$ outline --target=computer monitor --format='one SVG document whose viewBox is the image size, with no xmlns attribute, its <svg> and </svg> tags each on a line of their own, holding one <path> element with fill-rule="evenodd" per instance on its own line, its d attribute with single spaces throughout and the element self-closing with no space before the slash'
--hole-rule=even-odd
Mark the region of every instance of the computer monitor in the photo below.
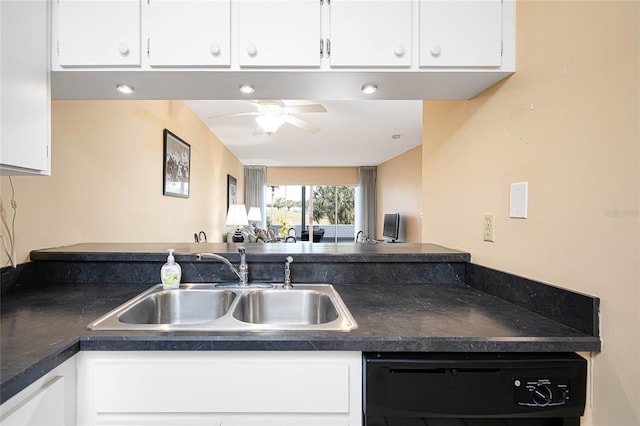
<svg viewBox="0 0 640 426">
<path fill-rule="evenodd" d="M 384 215 L 383 225 L 383 229 L 382 236 L 394 242 L 398 241 L 399 233 L 399 227 L 400 217 L 399 213 L 388 213 Z"/>
</svg>

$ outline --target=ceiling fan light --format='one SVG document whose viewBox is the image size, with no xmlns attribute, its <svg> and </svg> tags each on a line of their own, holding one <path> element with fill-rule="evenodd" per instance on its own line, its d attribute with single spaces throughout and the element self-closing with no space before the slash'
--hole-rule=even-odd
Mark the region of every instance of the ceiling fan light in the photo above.
<svg viewBox="0 0 640 426">
<path fill-rule="evenodd" d="M 362 93 L 366 94 L 367 95 L 373 94 L 377 92 L 378 86 L 375 84 L 371 83 L 367 83 L 363 85 L 361 89 Z"/>
<path fill-rule="evenodd" d="M 251 94 L 255 92 L 255 88 L 252 84 L 246 83 L 239 85 L 239 91 L 244 94 Z"/>
<path fill-rule="evenodd" d="M 256 118 L 256 123 L 262 128 L 264 132 L 270 135 L 276 132 L 279 128 L 279 127 L 283 125 L 285 121 L 282 117 L 271 114 L 266 114 Z"/>
</svg>

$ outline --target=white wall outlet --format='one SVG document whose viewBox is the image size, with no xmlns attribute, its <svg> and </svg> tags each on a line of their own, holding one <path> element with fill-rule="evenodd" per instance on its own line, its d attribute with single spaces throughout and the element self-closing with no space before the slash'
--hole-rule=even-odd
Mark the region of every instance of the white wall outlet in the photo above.
<svg viewBox="0 0 640 426">
<path fill-rule="evenodd" d="M 484 214 L 483 217 L 483 240 L 490 242 L 495 242 L 495 214 Z"/>
</svg>

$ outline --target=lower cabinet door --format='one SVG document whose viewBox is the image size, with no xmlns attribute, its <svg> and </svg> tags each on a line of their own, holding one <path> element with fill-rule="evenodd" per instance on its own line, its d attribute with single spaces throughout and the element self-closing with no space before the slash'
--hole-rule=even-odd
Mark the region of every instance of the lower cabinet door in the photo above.
<svg viewBox="0 0 640 426">
<path fill-rule="evenodd" d="M 64 378 L 59 376 L 53 379 L 49 382 L 33 395 L 32 395 L 13 411 L 7 413 L 6 417 L 2 417 L 1 425 L 6 426 L 65 426 L 64 397 Z"/>
<path fill-rule="evenodd" d="M 124 425 L 128 424 L 151 425 L 299 425 L 361 425 L 361 352 L 80 352 L 78 362 L 78 424 L 83 425 Z"/>
<path fill-rule="evenodd" d="M 0 406 L 0 425 L 5 426 L 76 426 L 76 418 L 75 414 L 76 406 L 76 392 L 75 357 L 72 357 L 9 399 Z"/>
</svg>

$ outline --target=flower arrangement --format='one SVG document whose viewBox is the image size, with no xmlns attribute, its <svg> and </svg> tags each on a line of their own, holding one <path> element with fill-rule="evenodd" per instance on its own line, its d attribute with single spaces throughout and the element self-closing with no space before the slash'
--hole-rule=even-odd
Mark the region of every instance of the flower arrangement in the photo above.
<svg viewBox="0 0 640 426">
<path fill-rule="evenodd" d="M 290 228 L 290 226 L 286 221 L 284 218 L 279 218 L 275 220 L 281 225 L 281 226 L 278 231 L 278 235 L 279 234 L 281 238 L 285 238 Z"/>
</svg>

